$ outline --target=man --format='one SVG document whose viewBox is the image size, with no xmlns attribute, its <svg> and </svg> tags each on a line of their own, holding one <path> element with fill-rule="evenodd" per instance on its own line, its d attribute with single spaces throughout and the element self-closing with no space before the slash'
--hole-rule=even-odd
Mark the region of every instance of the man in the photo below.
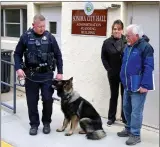
<svg viewBox="0 0 160 147">
<path fill-rule="evenodd" d="M 121 97 L 123 102 L 123 90 L 124 92 L 123 86 L 120 80 L 120 75 L 119 77 L 122 61 L 122 54 L 125 46 L 127 42 L 125 36 L 121 33 L 123 33 L 123 22 L 120 20 L 116 20 L 113 22 L 112 29 L 112 35 L 103 42 L 102 50 L 101 53 L 101 57 L 103 65 L 106 70 L 108 74 L 108 79 L 110 87 L 111 98 L 110 99 L 108 115 L 108 120 L 107 125 L 110 126 L 114 123 L 116 119 L 117 105 L 118 98 L 119 94 L 119 88 L 121 85 Z M 126 122 L 124 115 L 123 110 L 122 108 L 121 115 L 123 123 L 127 123 Z"/>
<path fill-rule="evenodd" d="M 148 90 L 153 90 L 153 82 L 152 73 L 154 69 L 154 59 L 153 55 L 154 51 L 151 45 L 148 43 L 149 41 L 148 37 L 143 34 L 143 31 L 141 27 L 137 25 L 131 25 L 127 27 L 126 34 L 128 45 L 125 49 L 124 52 L 123 61 L 120 74 L 121 80 L 123 84 L 125 90 L 124 93 L 124 98 L 123 107 L 125 116 L 127 123 L 124 130 L 116 134 L 120 137 L 128 137 L 129 135 L 129 138 L 126 142 L 127 145 L 134 145 L 140 142 L 141 142 L 141 133 L 140 133 L 142 125 L 143 115 L 144 104 L 146 99 L 146 97 Z"/>
<path fill-rule="evenodd" d="M 16 47 L 14 54 L 15 65 L 15 69 L 19 78 L 25 78 L 25 86 L 26 94 L 30 124 L 31 127 L 29 133 L 31 135 L 36 135 L 40 124 L 39 118 L 38 107 L 39 93 L 39 89 L 41 89 L 42 101 L 43 101 L 42 120 L 44 126 L 43 129 L 43 133 L 46 134 L 50 133 L 50 127 L 52 111 L 53 100 L 52 96 L 54 91 L 51 86 L 53 77 L 53 71 L 55 71 L 55 67 L 57 64 L 57 69 L 58 75 L 57 73 L 56 78 L 60 80 L 62 79 L 63 69 L 63 64 L 62 55 L 56 40 L 54 36 L 52 34 L 45 30 L 45 17 L 39 14 L 34 16 L 33 21 L 33 28 L 28 30 L 21 36 L 19 41 Z M 24 54 L 24 56 L 25 61 L 23 65 L 23 60 L 22 58 Z"/>
</svg>

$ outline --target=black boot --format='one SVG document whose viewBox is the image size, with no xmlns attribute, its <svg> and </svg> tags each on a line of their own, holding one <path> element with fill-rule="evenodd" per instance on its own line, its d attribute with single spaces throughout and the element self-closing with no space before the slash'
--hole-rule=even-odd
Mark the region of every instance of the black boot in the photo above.
<svg viewBox="0 0 160 147">
<path fill-rule="evenodd" d="M 48 101 L 43 101 L 43 105 L 42 116 L 42 121 L 44 126 L 43 129 L 43 133 L 45 134 L 49 134 L 51 130 L 50 128 L 50 124 L 52 120 L 51 121 L 52 110 L 53 100 L 46 100 Z"/>
<path fill-rule="evenodd" d="M 31 135 L 37 135 L 38 127 L 34 126 L 31 126 L 29 133 Z"/>
<path fill-rule="evenodd" d="M 44 134 L 49 134 L 51 130 L 50 127 L 50 125 L 48 124 L 44 124 L 43 131 Z"/>
<path fill-rule="evenodd" d="M 107 125 L 110 126 L 113 124 L 114 124 L 115 121 L 112 120 L 108 120 Z"/>
</svg>

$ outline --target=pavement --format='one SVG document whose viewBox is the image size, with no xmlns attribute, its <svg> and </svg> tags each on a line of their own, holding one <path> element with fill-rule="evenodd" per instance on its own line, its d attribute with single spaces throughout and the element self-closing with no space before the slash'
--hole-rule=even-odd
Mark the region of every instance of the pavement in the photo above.
<svg viewBox="0 0 160 147">
<path fill-rule="evenodd" d="M 39 133 L 35 136 L 30 136 L 29 133 L 29 129 L 30 129 L 28 117 L 27 106 L 25 96 L 23 92 L 17 92 L 17 111 L 15 115 L 11 110 L 3 106 L 1 108 L 1 143 L 2 147 L 70 147 L 68 146 L 83 147 L 85 146 L 90 147 L 126 147 L 125 142 L 128 138 L 120 138 L 117 136 L 117 132 L 122 130 L 123 128 L 123 124 L 119 122 L 117 122 L 109 128 L 106 124 L 107 120 L 108 119 L 102 118 L 104 131 L 105 130 L 107 132 L 107 136 L 104 138 L 100 140 L 95 141 L 91 140 L 86 140 L 85 135 L 79 134 L 78 135 L 79 127 L 78 128 L 72 136 L 65 136 L 64 133 L 66 132 L 56 132 L 57 128 L 61 127 L 63 120 L 63 115 L 60 108 L 59 102 L 55 101 L 53 105 L 53 111 L 51 127 L 51 133 L 49 134 L 43 134 L 42 131 L 42 124 L 41 122 L 38 132 Z M 153 128 L 145 127 L 143 125 L 142 131 L 142 135 L 141 139 L 143 141 L 135 146 L 137 147 L 159 147 L 159 130 L 151 129 Z M 12 96 L 12 90 L 10 93 L 1 95 L 3 101 L 9 105 L 13 105 Z M 40 117 L 41 119 L 42 110 L 41 99 L 38 106 L 39 108 Z"/>
</svg>

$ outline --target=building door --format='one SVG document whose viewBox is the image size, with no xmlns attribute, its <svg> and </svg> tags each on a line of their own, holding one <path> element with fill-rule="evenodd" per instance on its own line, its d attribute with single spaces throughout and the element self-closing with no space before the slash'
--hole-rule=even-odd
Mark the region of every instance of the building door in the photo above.
<svg viewBox="0 0 160 147">
<path fill-rule="evenodd" d="M 40 8 L 40 12 L 46 19 L 46 29 L 52 33 L 55 37 L 60 48 L 61 50 L 61 6 L 43 5 L 45 6 L 41 6 Z M 58 98 L 56 90 L 53 95 L 53 97 L 54 97 Z M 54 76 L 55 77 L 57 73 L 57 71 L 56 69 Z"/>
<path fill-rule="evenodd" d="M 159 82 L 160 84 L 159 77 L 159 2 L 132 2 L 134 3 L 129 3 L 128 8 L 128 17 L 127 24 L 129 25 L 130 23 L 135 24 L 139 24 L 143 26 L 144 32 L 150 39 L 150 44 L 153 46 L 154 50 L 154 55 L 155 59 L 154 61 L 155 67 L 154 71 L 155 87 L 155 91 L 150 91 L 147 96 L 144 111 L 144 117 L 143 122 L 144 124 L 152 127 L 159 128 Z"/>
<path fill-rule="evenodd" d="M 57 41 L 60 48 L 61 48 L 61 6 L 41 6 L 40 9 L 40 13 L 45 16 L 46 20 L 46 29 L 52 33 L 55 37 Z"/>
</svg>

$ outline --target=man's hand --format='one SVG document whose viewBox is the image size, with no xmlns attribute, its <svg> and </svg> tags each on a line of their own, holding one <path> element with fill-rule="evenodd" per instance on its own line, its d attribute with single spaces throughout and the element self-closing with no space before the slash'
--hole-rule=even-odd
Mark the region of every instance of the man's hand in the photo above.
<svg viewBox="0 0 160 147">
<path fill-rule="evenodd" d="M 21 69 L 19 69 L 16 71 L 19 78 L 24 78 L 26 76 L 23 70 Z"/>
<path fill-rule="evenodd" d="M 63 79 L 63 75 L 61 74 L 57 74 L 56 77 L 56 79 L 61 80 Z"/>
<path fill-rule="evenodd" d="M 145 93 L 149 91 L 145 88 L 140 87 L 137 91 L 141 92 L 139 93 Z"/>
</svg>

